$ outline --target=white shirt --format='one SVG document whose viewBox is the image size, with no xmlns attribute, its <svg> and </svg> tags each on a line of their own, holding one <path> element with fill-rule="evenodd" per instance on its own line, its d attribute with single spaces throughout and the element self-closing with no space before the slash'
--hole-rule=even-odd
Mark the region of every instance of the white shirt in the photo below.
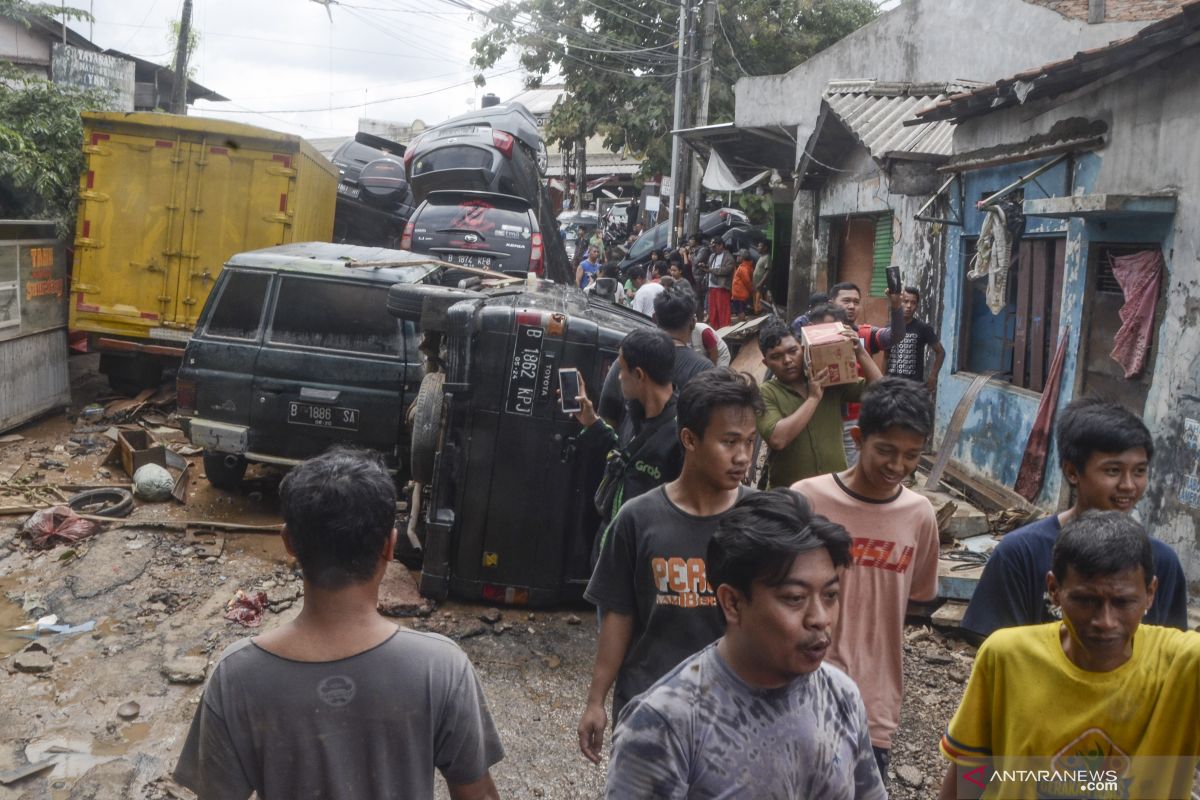
<svg viewBox="0 0 1200 800">
<path fill-rule="evenodd" d="M 704 323 L 697 322 L 691 334 L 691 348 L 707 358 L 709 354 L 703 344 L 703 331 L 712 331 L 717 343 L 718 358 L 717 367 L 727 367 L 731 362 L 731 353 L 726 343 L 711 327 Z"/>
<path fill-rule="evenodd" d="M 649 317 L 653 317 L 654 313 L 654 299 L 665 290 L 661 283 L 646 281 L 636 292 L 631 304 L 632 309 Z"/>
</svg>

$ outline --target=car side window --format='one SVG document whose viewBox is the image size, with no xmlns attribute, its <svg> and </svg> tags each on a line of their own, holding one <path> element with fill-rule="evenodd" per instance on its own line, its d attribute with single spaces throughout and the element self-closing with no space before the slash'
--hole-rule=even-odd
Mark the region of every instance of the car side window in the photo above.
<svg viewBox="0 0 1200 800">
<path fill-rule="evenodd" d="M 227 270 L 224 274 L 223 284 L 218 298 L 210 313 L 205 330 L 207 335 L 217 337 L 252 340 L 257 337 L 270 278 L 270 274 Z"/>
<path fill-rule="evenodd" d="M 401 331 L 398 320 L 387 311 L 387 285 L 360 285 L 294 276 L 282 276 L 268 340 L 275 343 L 384 356 L 398 356 L 402 350 Z"/>
</svg>

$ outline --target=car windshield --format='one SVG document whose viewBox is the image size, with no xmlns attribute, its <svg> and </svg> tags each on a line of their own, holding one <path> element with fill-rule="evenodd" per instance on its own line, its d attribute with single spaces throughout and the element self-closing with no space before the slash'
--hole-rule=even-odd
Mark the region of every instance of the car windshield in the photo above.
<svg viewBox="0 0 1200 800">
<path fill-rule="evenodd" d="M 664 248 L 666 244 L 668 224 L 664 223 L 648 231 L 635 242 L 630 249 L 628 259 L 638 259 L 648 254 L 651 250 Z"/>
</svg>

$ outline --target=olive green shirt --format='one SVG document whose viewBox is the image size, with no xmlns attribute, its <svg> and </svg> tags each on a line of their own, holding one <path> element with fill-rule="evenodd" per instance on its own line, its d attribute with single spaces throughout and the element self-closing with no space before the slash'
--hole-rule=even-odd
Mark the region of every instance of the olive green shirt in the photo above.
<svg viewBox="0 0 1200 800">
<path fill-rule="evenodd" d="M 788 487 L 797 480 L 845 470 L 847 466 L 842 438 L 842 404 L 848 402 L 860 402 L 866 382 L 861 378 L 855 383 L 837 385 L 826 388 L 822 399 L 807 426 L 782 450 L 769 449 L 768 462 L 769 488 Z M 757 420 L 758 433 L 766 441 L 778 423 L 798 410 L 806 398 L 773 377 L 760 386 L 766 410 Z"/>
</svg>

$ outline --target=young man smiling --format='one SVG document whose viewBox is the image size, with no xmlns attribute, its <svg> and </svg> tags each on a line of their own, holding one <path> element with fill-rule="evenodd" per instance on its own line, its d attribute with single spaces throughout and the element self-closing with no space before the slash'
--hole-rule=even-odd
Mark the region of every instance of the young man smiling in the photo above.
<svg viewBox="0 0 1200 800">
<path fill-rule="evenodd" d="M 724 514 L 750 489 L 741 484 L 749 469 L 755 437 L 755 417 L 762 405 L 753 378 L 726 368 L 704 371 L 687 385 L 678 399 L 679 439 L 685 452 L 680 477 L 625 504 L 611 527 L 584 596 L 602 612 L 602 619 L 592 680 L 578 731 L 580 749 L 586 758 L 599 764 L 607 718 L 603 704 L 613 684 L 613 719 L 631 698 L 643 691 L 684 658 L 717 639 L 721 633 L 721 619 L 713 589 L 706 578 L 705 557 L 708 542 Z"/>
<path fill-rule="evenodd" d="M 850 560 L 851 541 L 843 528 L 813 513 L 801 496 L 784 488 L 748 496 L 723 518 L 708 547 L 709 578 L 727 625 L 722 639 L 683 661 L 626 708 L 617 727 L 606 792 L 611 800 L 631 798 L 812 798 L 843 800 L 886 797 L 871 749 L 864 707 L 857 688 L 842 671 L 823 663 L 838 615 L 840 579 Z"/>
<path fill-rule="evenodd" d="M 848 328 L 846 334 L 855 341 L 858 361 L 865 377 L 853 383 L 825 387 L 826 371 L 810 377 L 806 371 L 803 347 L 790 329 L 779 321 L 765 326 L 758 336 L 764 364 L 771 369 L 774 376 L 762 385 L 765 412 L 758 420 L 758 432 L 768 446 L 768 483 L 770 487 L 789 486 L 797 480 L 846 469 L 847 464 L 845 450 L 841 441 L 840 417 L 843 403 L 860 401 L 865 385 L 879 378 L 881 372 Z"/>
<path fill-rule="evenodd" d="M 1063 474 L 1077 495 L 1072 507 L 1008 533 L 994 549 L 964 617 L 962 627 L 982 638 L 1000 628 L 1046 622 L 1059 618 L 1047 597 L 1046 576 L 1050 570 L 1053 549 L 1059 533 L 1068 522 L 1089 510 L 1131 512 L 1147 488 L 1154 447 L 1150 432 L 1139 418 L 1119 405 L 1086 397 L 1072 402 L 1060 415 L 1056 433 Z M 1187 630 L 1187 603 L 1186 580 L 1177 556 L 1168 545 L 1152 537 L 1153 575 L 1158 581 L 1157 600 L 1143 621 Z"/>
<path fill-rule="evenodd" d="M 859 686 L 866 706 L 872 740 L 882 777 L 886 780 L 892 735 L 898 726 L 903 686 L 902 663 L 903 627 L 907 601 L 930 601 L 936 596 L 939 543 L 935 514 L 929 500 L 901 485 L 916 467 L 933 422 L 929 394 L 919 384 L 900 378 L 885 378 L 872 385 L 864 397 L 858 424 L 851 432 L 861 454 L 857 463 L 846 471 L 803 480 L 792 487 L 807 497 L 814 511 L 845 527 L 853 539 L 852 557 L 855 566 L 843 577 L 843 612 L 836 626 L 829 661 L 847 672 Z"/>
<path fill-rule="evenodd" d="M 1139 623 L 1155 604 L 1157 583 L 1150 539 L 1138 523 L 1117 511 L 1087 511 L 1064 526 L 1057 538 L 1046 583 L 1053 601 L 1062 608 L 1062 621 L 997 630 L 980 648 L 963 698 L 941 741 L 942 753 L 954 763 L 946 773 L 940 796 L 943 800 L 980 795 L 985 785 L 988 797 L 1084 797 L 1189 798 L 1200 750 L 1200 634 Z M 1080 769 L 1094 773 L 1076 778 L 1072 773 Z M 1103 790 L 1091 782 L 1116 783 Z M 1027 770 L 1023 780 L 1007 774 Z M 1044 770 L 1045 778 L 1027 776 Z"/>
</svg>

